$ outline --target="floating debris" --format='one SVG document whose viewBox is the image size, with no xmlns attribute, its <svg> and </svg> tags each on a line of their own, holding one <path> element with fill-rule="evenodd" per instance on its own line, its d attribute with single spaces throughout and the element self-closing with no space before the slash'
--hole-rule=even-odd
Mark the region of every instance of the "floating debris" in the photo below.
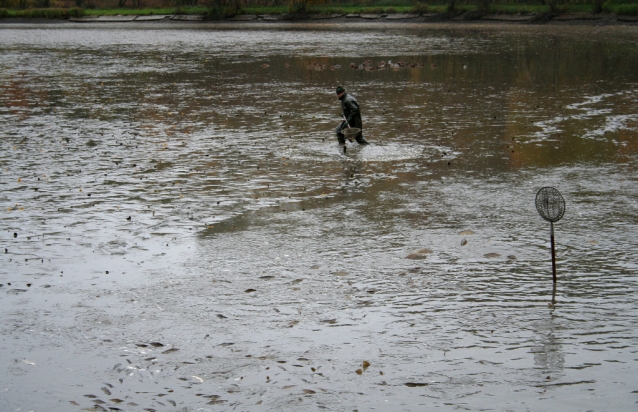
<svg viewBox="0 0 638 412">
<path fill-rule="evenodd" d="M 412 253 L 408 255 L 407 254 L 406 259 L 419 260 L 426 259 L 427 257 L 427 255 L 426 254 L 418 253 Z"/>
</svg>

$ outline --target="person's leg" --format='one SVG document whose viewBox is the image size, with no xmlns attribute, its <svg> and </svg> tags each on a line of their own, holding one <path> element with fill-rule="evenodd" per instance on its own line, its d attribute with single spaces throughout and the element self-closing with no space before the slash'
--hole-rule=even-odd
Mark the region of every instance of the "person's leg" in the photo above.
<svg viewBox="0 0 638 412">
<path fill-rule="evenodd" d="M 336 129 L 336 134 L 338 139 L 339 145 L 345 145 L 345 137 L 342 132 L 343 129 L 347 127 L 347 124 L 344 120 Z"/>
<path fill-rule="evenodd" d="M 369 145 L 369 143 L 363 136 L 361 131 L 359 134 L 357 134 L 356 138 L 355 138 L 358 144 L 363 145 Z"/>
</svg>

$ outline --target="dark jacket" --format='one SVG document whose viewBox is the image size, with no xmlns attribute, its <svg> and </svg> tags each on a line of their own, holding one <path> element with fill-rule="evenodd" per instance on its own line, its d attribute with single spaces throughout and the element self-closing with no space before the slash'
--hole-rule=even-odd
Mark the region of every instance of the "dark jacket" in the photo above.
<svg viewBox="0 0 638 412">
<path fill-rule="evenodd" d="M 362 129 L 362 122 L 360 110 L 359 105 L 355 98 L 349 94 L 345 93 L 341 100 L 343 114 L 347 120 L 350 127 L 354 127 Z"/>
</svg>

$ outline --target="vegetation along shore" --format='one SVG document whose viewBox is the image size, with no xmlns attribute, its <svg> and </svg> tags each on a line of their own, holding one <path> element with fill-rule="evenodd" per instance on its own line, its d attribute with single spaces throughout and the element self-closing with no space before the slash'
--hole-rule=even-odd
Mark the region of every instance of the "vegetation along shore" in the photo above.
<svg viewBox="0 0 638 412">
<path fill-rule="evenodd" d="M 637 0 L 582 0 L 570 1 L 550 0 L 524 1 L 503 1 L 477 0 L 465 1 L 451 0 L 429 3 L 407 0 L 366 0 L 342 2 L 338 1 L 326 2 L 319 0 L 0 0 L 0 23 L 27 22 L 44 19 L 52 21 L 67 20 L 77 22 L 116 22 L 193 21 L 273 22 L 314 20 L 355 22 L 359 21 L 410 22 L 478 21 L 540 24 L 592 24 L 601 25 L 616 24 L 633 25 L 638 24 L 638 3 L 631 3 Z"/>
</svg>

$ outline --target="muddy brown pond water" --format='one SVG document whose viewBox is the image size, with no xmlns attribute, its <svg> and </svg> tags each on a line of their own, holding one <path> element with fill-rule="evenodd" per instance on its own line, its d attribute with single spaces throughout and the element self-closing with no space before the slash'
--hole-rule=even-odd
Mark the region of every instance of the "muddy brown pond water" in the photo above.
<svg viewBox="0 0 638 412">
<path fill-rule="evenodd" d="M 638 29 L 634 27 L 570 27 L 483 25 L 179 25 L 130 23 L 125 25 L 3 25 L 0 29 L 0 411 L 356 411 L 490 410 L 535 411 L 635 410 L 638 399 L 638 264 Z M 344 155 L 333 134 L 341 112 L 333 88 L 342 84 L 361 103 L 367 148 L 349 144 Z M 557 187 L 566 200 L 566 215 L 555 225 L 558 284 L 552 289 L 549 226 L 535 211 L 535 193 L 543 186 Z M 379 66 L 380 61 L 400 63 L 396 68 Z"/>
</svg>

